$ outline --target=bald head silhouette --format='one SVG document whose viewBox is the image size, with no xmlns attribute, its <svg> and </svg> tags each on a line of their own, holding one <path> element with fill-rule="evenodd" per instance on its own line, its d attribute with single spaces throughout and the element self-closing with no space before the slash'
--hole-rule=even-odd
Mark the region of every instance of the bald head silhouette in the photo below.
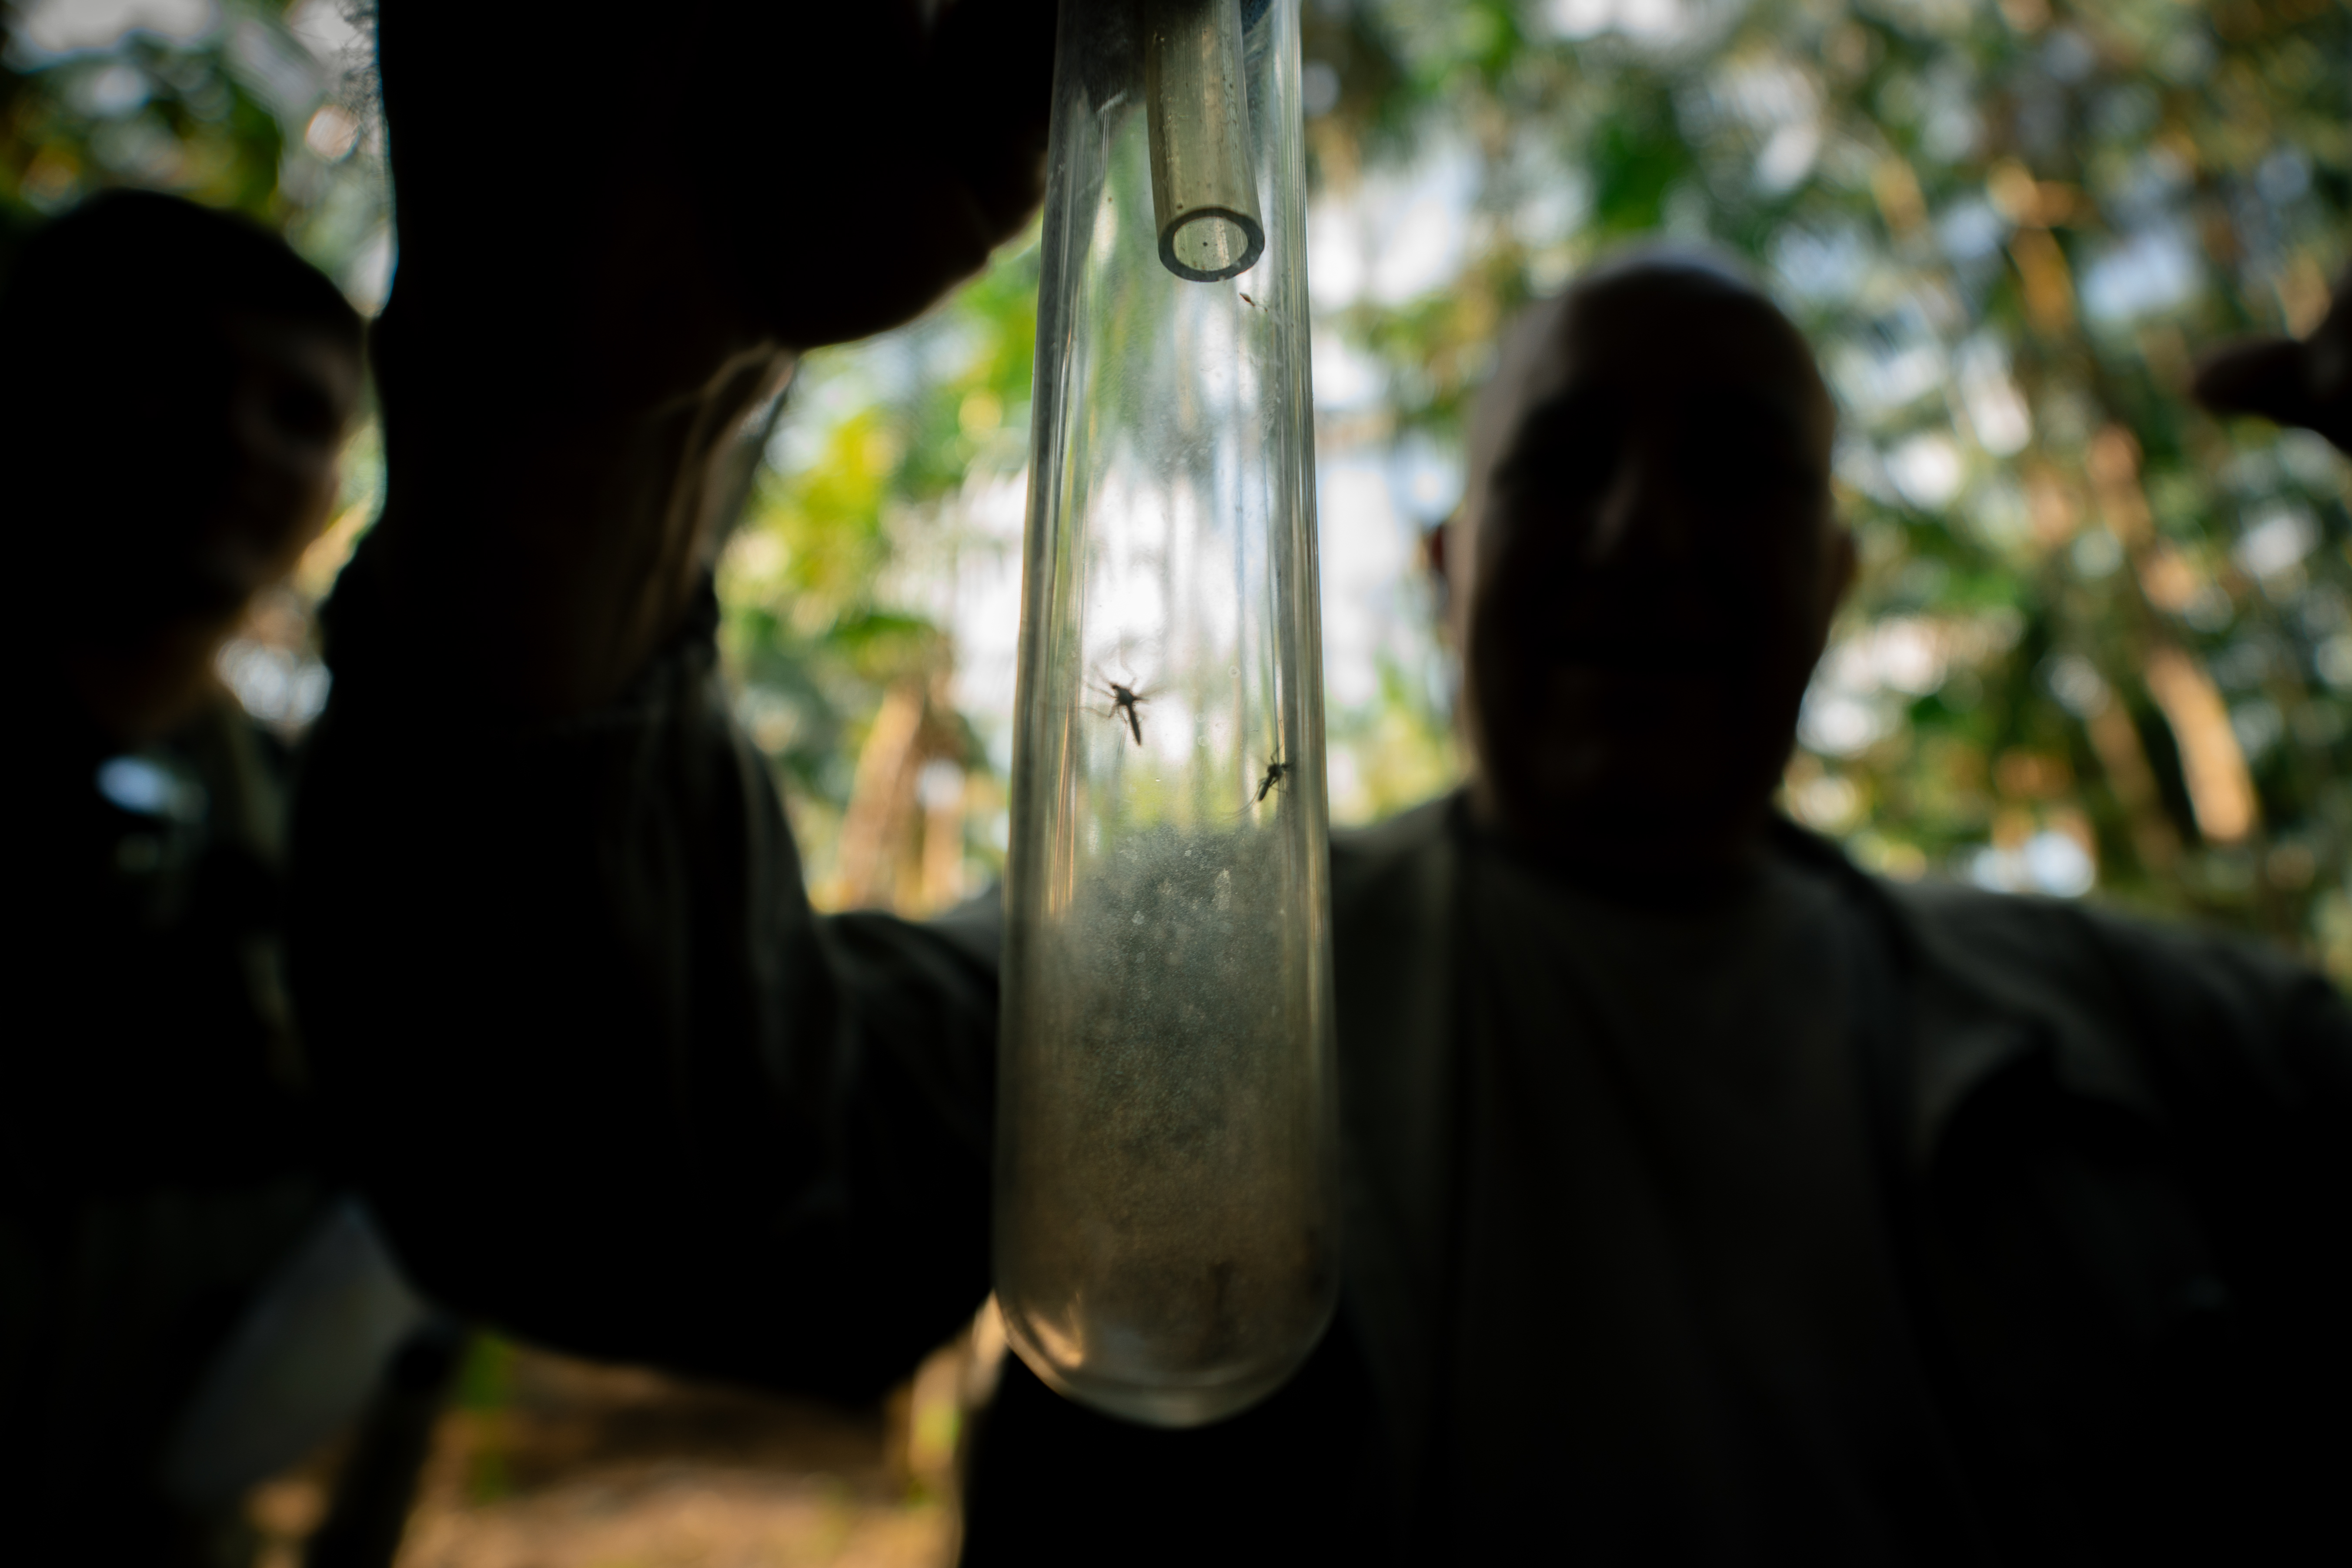
<svg viewBox="0 0 2352 1568">
<path fill-rule="evenodd" d="M 1828 482 L 1835 411 L 1809 348 L 1792 323 L 1736 270 L 1707 257 L 1647 252 L 1605 266 L 1516 321 L 1474 422 L 1468 492 L 1444 552 L 1465 675 L 1465 726 L 1475 757 L 1474 799 L 1482 816 L 1539 856 L 1595 879 L 1672 883 L 1735 864 L 1759 833 L 1793 737 L 1799 703 L 1853 568 L 1852 540 L 1834 517 Z"/>
</svg>

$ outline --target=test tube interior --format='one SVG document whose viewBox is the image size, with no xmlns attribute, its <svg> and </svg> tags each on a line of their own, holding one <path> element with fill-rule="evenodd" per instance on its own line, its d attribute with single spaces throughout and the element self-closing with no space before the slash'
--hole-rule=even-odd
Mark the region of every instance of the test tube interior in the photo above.
<svg viewBox="0 0 2352 1568">
<path fill-rule="evenodd" d="M 1186 1426 L 1232 1415 L 1278 1387 L 1307 1358 L 1336 1307 L 1339 1214 L 1329 971 L 1297 0 L 1063 0 L 1040 285 L 1036 392 L 1007 878 L 993 1251 L 997 1293 L 1011 1345 L 1049 1385 L 1099 1410 L 1159 1426 Z"/>
</svg>

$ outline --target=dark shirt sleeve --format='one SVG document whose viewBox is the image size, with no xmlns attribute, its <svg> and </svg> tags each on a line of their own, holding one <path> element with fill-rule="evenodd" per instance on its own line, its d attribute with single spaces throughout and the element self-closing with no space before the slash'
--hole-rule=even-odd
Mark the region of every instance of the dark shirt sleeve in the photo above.
<svg viewBox="0 0 2352 1568">
<path fill-rule="evenodd" d="M 2088 923 L 2139 1041 L 2139 1065 L 2172 1119 L 2171 1136 L 2221 1215 L 2264 1233 L 2279 1250 L 2311 1260 L 2315 1250 L 2336 1253 L 2346 1268 L 2344 1214 L 2352 1204 L 2352 1012 L 2332 983 L 2304 965 L 2254 944 L 2110 920 Z M 2325 1236 L 2331 1245 L 2319 1247 L 2284 1238 L 2301 1224 L 2306 1239 Z"/>
<path fill-rule="evenodd" d="M 2338 1513 L 2311 1500 L 2331 1496 L 2352 1452 L 2340 1415 L 2352 1396 L 2352 1339 L 2344 1330 L 2352 1298 L 2352 1013 L 2329 981 L 2278 954 L 2245 944 L 2107 922 L 2096 928 L 2112 975 L 2136 1022 L 2140 1061 L 2166 1112 L 2165 1145 L 2214 1247 L 2221 1288 L 2200 1299 L 2172 1302 L 2148 1382 L 2166 1390 L 2165 1408 L 2144 1412 L 2144 1426 L 2167 1417 L 2224 1441 L 2179 1445 L 2179 1452 L 2203 1456 L 2198 1494 L 2225 1501 L 2238 1517 L 2229 1527 L 2245 1561 L 2294 1557 L 2293 1542 L 2346 1539 Z"/>
<path fill-rule="evenodd" d="M 731 723 L 715 665 L 716 600 L 608 708 L 561 724 L 524 725 L 471 710 L 458 661 L 376 613 L 364 549 L 329 608 L 334 696 L 305 760 L 295 812 L 294 976 L 306 1037 L 346 1161 L 421 1288 L 451 1308 L 562 1349 L 851 1398 L 886 1387 L 972 1311 L 987 1289 L 988 1166 L 996 1001 L 993 920 L 918 925 L 878 915 L 814 916 L 779 799 L 763 761 Z"/>
</svg>

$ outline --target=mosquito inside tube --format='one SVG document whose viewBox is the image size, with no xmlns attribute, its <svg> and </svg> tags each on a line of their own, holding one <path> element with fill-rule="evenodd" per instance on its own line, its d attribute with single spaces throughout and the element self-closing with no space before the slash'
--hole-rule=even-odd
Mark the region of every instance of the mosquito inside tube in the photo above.
<svg viewBox="0 0 2352 1568">
<path fill-rule="evenodd" d="M 1139 707 L 1150 700 L 1150 694 L 1137 689 L 1134 686 L 1105 679 L 1097 689 L 1110 700 L 1111 707 L 1101 715 L 1115 721 L 1123 720 L 1131 731 L 1134 742 L 1139 747 L 1142 744 Z"/>
<path fill-rule="evenodd" d="M 1277 758 L 1268 763 L 1265 774 L 1258 785 L 1253 804 L 1261 804 L 1269 793 L 1283 782 L 1291 770 L 1291 765 Z"/>
</svg>

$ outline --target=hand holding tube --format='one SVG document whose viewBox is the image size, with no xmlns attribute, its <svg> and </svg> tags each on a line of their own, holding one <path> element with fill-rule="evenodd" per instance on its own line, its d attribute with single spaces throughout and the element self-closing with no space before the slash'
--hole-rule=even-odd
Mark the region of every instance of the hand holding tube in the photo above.
<svg viewBox="0 0 2352 1568">
<path fill-rule="evenodd" d="M 959 0 L 930 24 L 920 0 L 806 7 L 696 0 L 656 23 L 615 5 L 574 7 L 561 28 L 520 4 L 438 7 L 387 2 L 379 15 L 379 56 L 398 205 L 400 273 L 372 345 L 385 416 L 391 501 L 372 549 L 390 615 L 407 630 L 404 677 L 429 688 L 461 680 L 492 709 L 548 718 L 583 711 L 610 698 L 682 622 L 735 484 L 745 416 L 781 386 L 797 351 L 882 331 L 921 311 L 1025 221 L 1040 192 L 1055 22 L 1051 0 Z M 513 100 L 520 83 L 536 84 L 555 155 L 507 169 L 483 137 L 484 114 Z M 462 676 L 427 668 L 462 657 Z"/>
</svg>

